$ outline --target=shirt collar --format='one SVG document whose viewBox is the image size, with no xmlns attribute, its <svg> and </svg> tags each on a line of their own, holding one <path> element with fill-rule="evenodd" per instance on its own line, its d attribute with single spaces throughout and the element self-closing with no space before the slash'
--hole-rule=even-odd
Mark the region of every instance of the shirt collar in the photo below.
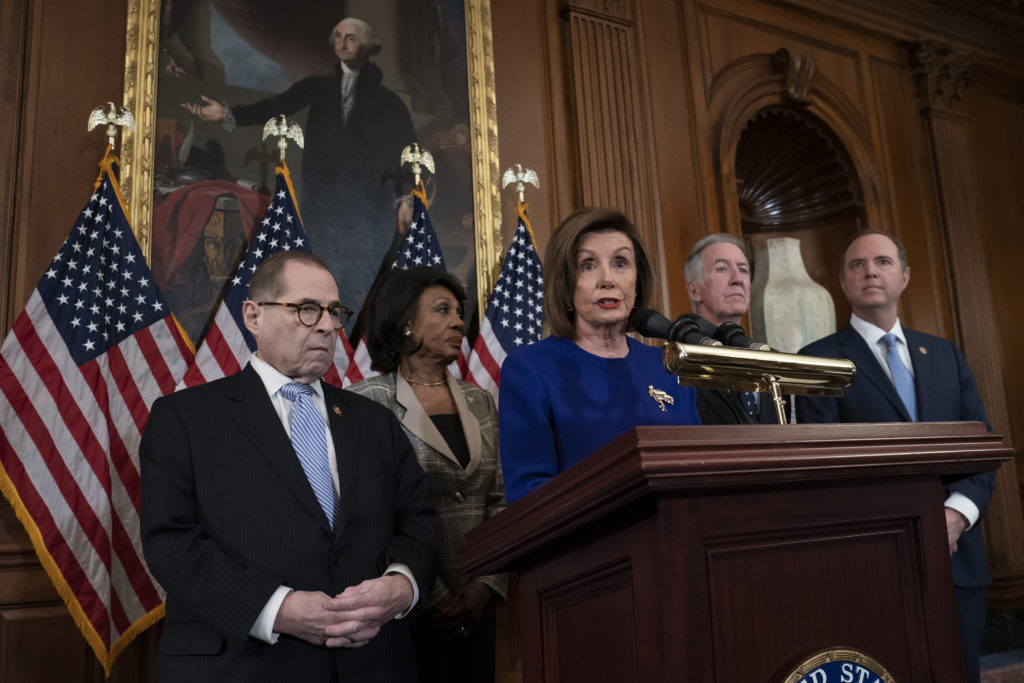
<svg viewBox="0 0 1024 683">
<path fill-rule="evenodd" d="M 274 397 L 284 385 L 296 381 L 280 372 L 270 364 L 264 361 L 254 354 L 250 360 L 251 365 L 260 377 L 270 397 Z M 317 396 L 323 401 L 323 389 L 320 382 L 316 381 L 310 385 Z"/>
<path fill-rule="evenodd" d="M 865 340 L 870 346 L 877 345 L 885 334 L 892 333 L 906 346 L 906 339 L 898 317 L 892 328 L 887 331 L 867 321 L 860 318 L 855 314 L 851 314 L 850 324 Z"/>
<path fill-rule="evenodd" d="M 347 75 L 356 76 L 360 73 L 360 69 L 354 69 L 350 67 L 343 61 L 339 60 L 339 63 L 343 74 Z"/>
</svg>

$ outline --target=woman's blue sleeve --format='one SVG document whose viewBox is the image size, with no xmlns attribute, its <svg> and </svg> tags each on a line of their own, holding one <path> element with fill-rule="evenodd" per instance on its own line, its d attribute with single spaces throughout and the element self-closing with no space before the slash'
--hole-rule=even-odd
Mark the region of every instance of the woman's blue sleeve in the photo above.
<svg viewBox="0 0 1024 683">
<path fill-rule="evenodd" d="M 507 501 L 511 503 L 519 499 L 559 473 L 559 467 L 552 409 L 545 382 L 536 369 L 521 353 L 514 353 L 505 360 L 501 368 L 499 403 L 499 431 L 501 459 Z"/>
</svg>

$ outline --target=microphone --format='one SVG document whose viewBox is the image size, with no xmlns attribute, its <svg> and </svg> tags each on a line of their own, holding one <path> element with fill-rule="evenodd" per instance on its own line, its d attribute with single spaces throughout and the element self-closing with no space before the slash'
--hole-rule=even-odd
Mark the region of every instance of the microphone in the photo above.
<svg viewBox="0 0 1024 683">
<path fill-rule="evenodd" d="M 715 330 L 714 325 L 695 314 L 682 314 L 670 326 L 668 339 L 682 343 L 712 346 L 722 346 L 722 342 L 713 338 Z"/>
<path fill-rule="evenodd" d="M 642 335 L 647 337 L 654 338 L 669 339 L 669 333 L 672 322 L 656 310 L 650 309 L 638 309 L 632 312 L 631 320 L 634 329 Z"/>
<path fill-rule="evenodd" d="M 714 333 L 714 337 L 727 346 L 763 351 L 771 351 L 771 348 L 765 343 L 753 340 L 746 336 L 745 332 L 741 326 L 733 322 L 726 322 L 719 326 Z"/>
<path fill-rule="evenodd" d="M 712 334 L 715 328 L 695 315 L 690 314 L 681 316 L 674 323 L 657 311 L 650 309 L 639 309 L 633 312 L 631 320 L 635 330 L 644 336 L 691 344 L 700 344 L 712 346 L 721 346 L 722 344 L 704 332 L 694 318 L 710 326 Z"/>
</svg>

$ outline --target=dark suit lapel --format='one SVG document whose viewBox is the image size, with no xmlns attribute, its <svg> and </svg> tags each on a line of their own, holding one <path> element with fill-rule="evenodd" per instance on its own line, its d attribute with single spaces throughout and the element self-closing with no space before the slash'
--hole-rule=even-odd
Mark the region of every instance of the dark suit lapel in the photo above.
<svg viewBox="0 0 1024 683">
<path fill-rule="evenodd" d="M 248 366 L 236 376 L 238 380 L 229 390 L 226 397 L 233 402 L 232 416 L 243 432 L 250 439 L 254 452 L 268 461 L 280 477 L 286 490 L 297 498 L 318 521 L 327 533 L 331 533 L 327 518 L 318 502 L 278 415 L 270 401 L 265 387 L 255 370 Z"/>
<path fill-rule="evenodd" d="M 904 421 L 911 421 L 909 413 L 900 398 L 893 383 L 883 369 L 877 358 L 857 331 L 848 324 L 837 333 L 837 339 L 844 355 L 856 365 L 857 371 L 857 377 L 855 381 L 866 381 L 872 384 L 885 398 Z"/>
<path fill-rule="evenodd" d="M 358 432 L 358 417 L 354 414 L 344 393 L 335 387 L 322 382 L 331 433 L 333 439 L 339 479 L 339 500 L 337 506 L 334 530 L 338 532 L 344 527 L 351 514 L 357 475 L 359 452 L 353 445 L 359 443 Z"/>
</svg>

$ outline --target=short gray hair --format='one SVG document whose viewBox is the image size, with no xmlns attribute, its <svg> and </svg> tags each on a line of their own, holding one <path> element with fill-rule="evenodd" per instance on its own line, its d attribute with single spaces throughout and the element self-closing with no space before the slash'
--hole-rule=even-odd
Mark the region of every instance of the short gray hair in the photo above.
<svg viewBox="0 0 1024 683">
<path fill-rule="evenodd" d="M 684 269 L 684 284 L 688 287 L 689 282 L 703 282 L 704 276 L 704 270 L 702 252 L 715 243 L 729 243 L 739 248 L 749 262 L 751 258 L 746 243 L 728 233 L 714 233 L 704 237 L 695 244 L 689 253 Z M 691 307 L 695 312 L 697 308 L 696 303 L 691 297 L 690 301 Z"/>
</svg>

